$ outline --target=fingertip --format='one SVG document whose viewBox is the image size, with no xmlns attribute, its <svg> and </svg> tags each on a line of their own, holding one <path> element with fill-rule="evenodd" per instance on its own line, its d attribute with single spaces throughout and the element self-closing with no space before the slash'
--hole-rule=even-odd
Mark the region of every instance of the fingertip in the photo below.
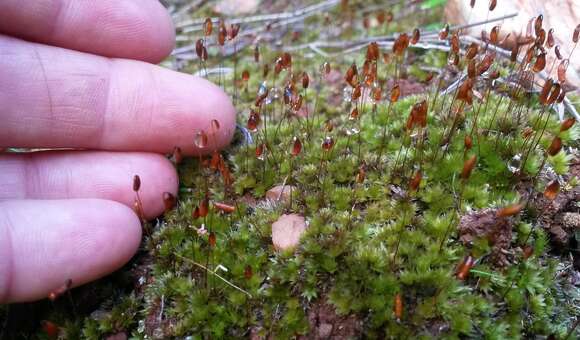
<svg viewBox="0 0 580 340">
<path fill-rule="evenodd" d="M 195 76 L 190 80 L 193 84 L 192 89 L 197 92 L 195 97 L 203 96 L 204 100 L 197 100 L 191 103 L 197 106 L 195 110 L 198 114 L 198 120 L 196 133 L 202 130 L 208 135 L 209 141 L 207 148 L 201 150 L 196 147 L 194 143 L 190 143 L 183 148 L 185 154 L 194 155 L 211 153 L 213 150 L 222 149 L 230 143 L 235 133 L 236 121 L 236 112 L 231 99 L 222 88 L 203 78 Z M 219 128 L 216 132 L 212 127 L 212 120 L 216 120 L 219 124 Z"/>
<path fill-rule="evenodd" d="M 125 205 L 119 202 L 95 199 L 89 201 L 94 201 L 96 205 L 101 203 L 103 211 L 110 211 L 106 215 L 106 220 L 102 222 L 103 228 L 100 238 L 104 243 L 105 247 L 118 256 L 110 258 L 110 263 L 104 265 L 104 273 L 115 270 L 129 261 L 136 252 L 140 244 L 142 237 L 142 224 L 135 212 Z"/>
<path fill-rule="evenodd" d="M 168 192 L 177 197 L 179 182 L 177 171 L 172 163 L 164 156 L 158 154 L 142 153 L 144 163 L 149 167 L 146 172 L 148 176 L 142 180 L 142 183 L 140 195 L 143 199 L 143 208 L 147 219 L 155 218 L 163 213 L 165 208 L 163 200 L 163 193 Z"/>
<path fill-rule="evenodd" d="M 231 99 L 220 86 L 219 87 L 205 79 L 199 78 L 205 83 L 208 88 L 211 88 L 214 93 L 213 101 L 208 101 L 207 106 L 203 112 L 207 112 L 211 115 L 215 115 L 214 119 L 218 120 L 220 124 L 220 128 L 217 134 L 217 148 L 221 149 L 226 146 L 231 142 L 235 131 L 236 117 L 236 112 Z"/>
<path fill-rule="evenodd" d="M 164 60 L 168 56 L 169 56 L 175 47 L 175 37 L 176 37 L 174 25 L 168 11 L 163 6 L 159 1 L 154 0 L 152 6 L 155 7 L 156 16 L 158 16 L 159 20 L 155 22 L 155 26 L 151 26 L 152 31 L 151 34 L 157 38 L 153 41 L 156 43 L 154 48 L 143 49 L 144 61 L 156 64 Z M 150 20 L 148 17 L 146 20 Z"/>
<path fill-rule="evenodd" d="M 0 298 L 5 302 L 23 302 L 43 299 L 69 279 L 77 286 L 102 277 L 124 265 L 134 254 L 139 246 L 141 238 L 141 223 L 132 210 L 125 205 L 112 201 L 93 199 L 79 199 L 77 200 L 25 200 L 5 201 L 0 203 L 0 235 L 0 245 L 9 249 L 7 256 L 10 266 L 4 268 L 0 267 L 0 276 L 8 278 L 4 286 L 0 285 Z"/>
</svg>

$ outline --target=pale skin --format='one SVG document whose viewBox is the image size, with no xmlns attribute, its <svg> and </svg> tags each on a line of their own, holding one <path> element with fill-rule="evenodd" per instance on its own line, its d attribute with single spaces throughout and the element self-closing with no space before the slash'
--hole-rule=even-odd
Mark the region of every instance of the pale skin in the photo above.
<svg viewBox="0 0 580 340">
<path fill-rule="evenodd" d="M 213 147 L 224 147 L 231 139 L 235 125 L 235 112 L 230 100 L 222 90 L 205 80 L 154 66 L 170 53 L 174 45 L 174 28 L 166 11 L 157 0 L 1 0 L 0 5 L 0 147 L 84 149 L 77 151 L 55 151 L 24 154 L 0 153 L 0 303 L 24 302 L 45 298 L 69 278 L 77 286 L 101 277 L 119 268 L 133 256 L 141 241 L 141 223 L 131 208 L 135 197 L 132 187 L 133 176 L 138 173 L 142 183 L 140 193 L 145 215 L 151 218 L 163 213 L 163 192 L 178 193 L 178 178 L 174 167 L 162 154 L 170 153 L 177 145 L 187 154 L 198 154 L 193 143 L 195 131 L 210 129 L 212 119 L 219 120 L 221 128 L 212 139 Z"/>
</svg>

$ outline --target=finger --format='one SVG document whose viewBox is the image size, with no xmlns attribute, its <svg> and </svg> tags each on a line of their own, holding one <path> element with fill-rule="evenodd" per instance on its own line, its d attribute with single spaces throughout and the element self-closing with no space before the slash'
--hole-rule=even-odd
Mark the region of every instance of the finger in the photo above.
<svg viewBox="0 0 580 340">
<path fill-rule="evenodd" d="M 117 201 L 131 208 L 137 195 L 132 189 L 133 175 L 139 175 L 142 183 L 139 193 L 146 218 L 152 218 L 160 215 L 164 211 L 163 193 L 168 192 L 176 196 L 178 184 L 177 174 L 172 164 L 162 155 L 143 153 L 90 152 L 43 152 L 24 154 L 0 154 L 0 200 L 13 199 L 56 199 L 97 198 Z"/>
<path fill-rule="evenodd" d="M 128 58 L 157 63 L 170 53 L 174 45 L 174 30 L 168 13 L 157 0 L 104 0 L 94 1 L 62 0 L 36 0 L 32 1 L 10 0 L 1 0 L 0 5 L 0 32 L 29 40 L 110 57 Z"/>
<path fill-rule="evenodd" d="M 128 207 L 112 201 L 88 199 L 89 200 L 54 200 L 48 201 L 36 200 L 8 201 L 0 202 L 0 303 L 30 301 L 43 298 L 63 284 L 67 279 L 72 279 L 73 285 L 77 286 L 101 277 L 117 269 L 127 262 L 138 248 L 141 236 L 141 227 L 138 218 Z"/>
<path fill-rule="evenodd" d="M 0 146 L 57 148 L 63 147 L 131 151 L 169 152 L 177 145 L 187 153 L 194 153 L 193 141 L 196 131 L 211 128 L 211 119 L 217 119 L 222 127 L 210 140 L 210 147 L 222 147 L 228 144 L 234 132 L 235 122 L 234 109 L 229 99 L 221 89 L 205 80 L 140 62 L 100 57 L 0 36 L 0 131 Z"/>
</svg>

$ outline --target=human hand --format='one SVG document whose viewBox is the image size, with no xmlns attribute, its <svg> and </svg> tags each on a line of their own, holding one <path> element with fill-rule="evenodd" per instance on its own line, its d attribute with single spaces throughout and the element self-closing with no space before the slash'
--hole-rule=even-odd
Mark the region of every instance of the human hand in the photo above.
<svg viewBox="0 0 580 340">
<path fill-rule="evenodd" d="M 193 140 L 196 132 L 210 127 L 211 119 L 217 119 L 221 126 L 214 143 L 216 147 L 226 146 L 233 134 L 235 124 L 234 109 L 229 99 L 219 88 L 202 79 L 174 72 L 149 64 L 161 61 L 173 48 L 174 32 L 169 16 L 157 0 L 1 0 L 0 5 L 0 147 L 49 148 L 70 148 L 103 151 L 56 151 L 22 154 L 0 153 L 0 303 L 31 301 L 45 297 L 70 278 L 75 286 L 98 278 L 118 268 L 128 261 L 139 245 L 141 237 L 141 223 L 131 208 L 135 197 L 132 188 L 132 177 L 138 173 L 143 183 L 139 192 L 146 217 L 155 217 L 163 211 L 162 194 L 166 192 L 177 194 L 178 177 L 171 163 L 159 153 L 168 153 L 177 145 L 187 154 L 196 154 Z"/>
</svg>

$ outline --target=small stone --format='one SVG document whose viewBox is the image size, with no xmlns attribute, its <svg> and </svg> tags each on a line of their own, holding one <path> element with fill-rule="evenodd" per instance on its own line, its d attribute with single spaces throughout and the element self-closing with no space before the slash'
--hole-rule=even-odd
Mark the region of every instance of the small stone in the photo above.
<svg viewBox="0 0 580 340">
<path fill-rule="evenodd" d="M 565 229 L 572 230 L 580 230 L 580 214 L 578 213 L 567 212 L 563 214 L 562 218 L 562 222 L 564 226 Z"/>
<path fill-rule="evenodd" d="M 284 214 L 278 218 L 278 220 L 272 224 L 272 240 L 274 247 L 278 250 L 287 250 L 295 248 L 299 243 L 301 238 L 307 227 L 306 222 L 304 217 L 297 214 Z"/>
<path fill-rule="evenodd" d="M 332 325 L 327 323 L 324 323 L 320 325 L 318 331 L 319 338 L 324 339 L 326 339 L 330 337 L 332 333 L 333 327 Z"/>
<path fill-rule="evenodd" d="M 294 195 L 296 194 L 296 187 L 287 185 L 280 185 L 272 187 L 266 194 L 266 199 L 276 202 L 288 203 L 290 202 L 291 194 Z"/>
</svg>

